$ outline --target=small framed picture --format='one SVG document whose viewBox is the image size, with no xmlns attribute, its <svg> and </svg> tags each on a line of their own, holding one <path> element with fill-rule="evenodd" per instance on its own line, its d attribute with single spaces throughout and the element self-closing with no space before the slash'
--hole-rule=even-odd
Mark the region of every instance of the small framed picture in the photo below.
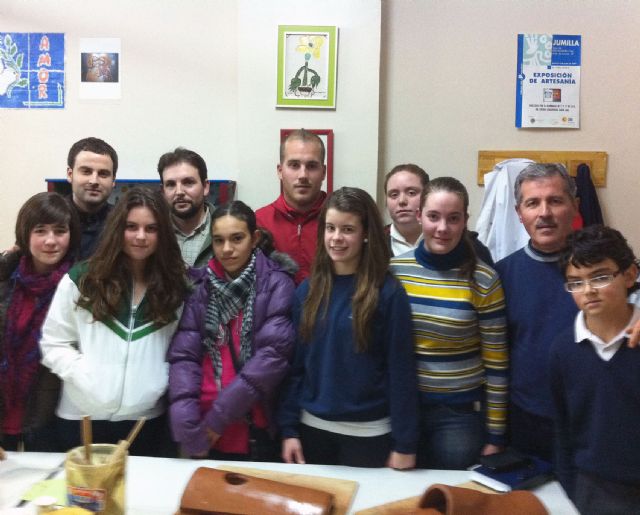
<svg viewBox="0 0 640 515">
<path fill-rule="evenodd" d="M 322 186 L 323 191 L 330 193 L 333 191 L 333 159 L 334 137 L 333 129 L 304 129 L 309 132 L 318 135 L 323 142 L 325 147 L 325 156 L 326 176 Z M 280 142 L 282 142 L 289 134 L 296 129 L 280 129 Z"/>
<path fill-rule="evenodd" d="M 81 67 L 80 68 L 79 99 L 121 99 L 122 70 L 121 65 L 121 40 L 117 38 L 79 38 Z"/>
<path fill-rule="evenodd" d="M 279 25 L 278 31 L 277 107 L 318 108 L 335 109 L 336 101 L 337 51 L 338 45 L 338 27 L 331 26 Z"/>
</svg>

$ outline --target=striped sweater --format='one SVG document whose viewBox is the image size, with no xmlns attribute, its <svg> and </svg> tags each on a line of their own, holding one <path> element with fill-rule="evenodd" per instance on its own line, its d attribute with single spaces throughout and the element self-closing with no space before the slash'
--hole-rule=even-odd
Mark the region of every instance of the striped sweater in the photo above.
<svg viewBox="0 0 640 515">
<path fill-rule="evenodd" d="M 501 444 L 505 433 L 508 396 L 507 386 L 508 358 L 504 296 L 500 280 L 496 272 L 482 261 L 478 261 L 472 282 L 462 277 L 459 268 L 444 269 L 440 266 L 434 266 L 424 259 L 428 254 L 422 245 L 415 250 L 391 259 L 391 270 L 403 285 L 409 296 L 411 306 L 419 388 L 423 402 L 453 404 L 483 400 L 486 404 L 488 439 L 490 443 Z"/>
</svg>

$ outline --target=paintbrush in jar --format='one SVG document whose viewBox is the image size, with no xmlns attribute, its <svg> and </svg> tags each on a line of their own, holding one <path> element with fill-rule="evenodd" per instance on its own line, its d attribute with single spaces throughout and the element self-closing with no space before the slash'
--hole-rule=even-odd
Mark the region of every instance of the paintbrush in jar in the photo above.
<svg viewBox="0 0 640 515">
<path fill-rule="evenodd" d="M 114 452 L 111 457 L 111 462 L 115 462 L 120 459 L 123 455 L 128 449 L 140 432 L 146 420 L 146 417 L 141 417 L 136 423 L 131 430 L 129 434 L 125 440 L 120 440 Z"/>
<path fill-rule="evenodd" d="M 92 431 L 91 420 L 90 416 L 86 415 L 82 418 L 81 429 L 82 440 L 84 448 L 85 454 L 85 460 L 87 464 L 91 464 L 91 457 L 92 435 Z"/>
</svg>

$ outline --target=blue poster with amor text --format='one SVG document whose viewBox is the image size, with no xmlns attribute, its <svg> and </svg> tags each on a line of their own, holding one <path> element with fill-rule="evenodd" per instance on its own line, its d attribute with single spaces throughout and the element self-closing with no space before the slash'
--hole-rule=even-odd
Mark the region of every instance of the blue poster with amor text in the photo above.
<svg viewBox="0 0 640 515">
<path fill-rule="evenodd" d="M 517 86 L 516 91 L 516 128 L 579 128 L 580 98 L 580 81 L 582 40 L 580 35 L 536 34 L 518 34 Z"/>
<path fill-rule="evenodd" d="M 37 109 L 64 109 L 65 84 L 64 33 L 0 33 L 0 108 Z"/>
</svg>

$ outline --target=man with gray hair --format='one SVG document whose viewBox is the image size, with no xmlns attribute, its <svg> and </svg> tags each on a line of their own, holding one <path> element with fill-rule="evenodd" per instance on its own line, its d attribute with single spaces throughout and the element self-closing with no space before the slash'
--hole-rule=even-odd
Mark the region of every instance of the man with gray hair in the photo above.
<svg viewBox="0 0 640 515">
<path fill-rule="evenodd" d="M 516 211 L 530 238 L 526 246 L 501 260 L 496 265 L 503 284 L 506 302 L 510 348 L 510 430 L 511 444 L 519 450 L 551 460 L 553 444 L 553 409 L 547 372 L 549 347 L 558 332 L 572 324 L 578 311 L 570 294 L 564 290 L 564 277 L 557 265 L 559 253 L 565 245 L 566 238 L 572 231 L 572 221 L 577 211 L 574 182 L 562 165 L 532 163 L 520 172 L 515 182 Z"/>
<path fill-rule="evenodd" d="M 571 295 L 564 290 L 565 279 L 558 265 L 560 254 L 572 229 L 572 221 L 577 211 L 576 190 L 575 184 L 563 165 L 532 163 L 520 172 L 515 183 L 516 211 L 530 238 L 527 245 L 498 262 L 496 266 L 502 281 L 505 296 L 510 346 L 510 405 L 509 409 L 511 445 L 519 450 L 552 461 L 554 436 L 553 421 L 554 410 L 551 397 L 548 370 L 549 347 L 558 333 L 573 324 L 578 310 Z"/>
</svg>

